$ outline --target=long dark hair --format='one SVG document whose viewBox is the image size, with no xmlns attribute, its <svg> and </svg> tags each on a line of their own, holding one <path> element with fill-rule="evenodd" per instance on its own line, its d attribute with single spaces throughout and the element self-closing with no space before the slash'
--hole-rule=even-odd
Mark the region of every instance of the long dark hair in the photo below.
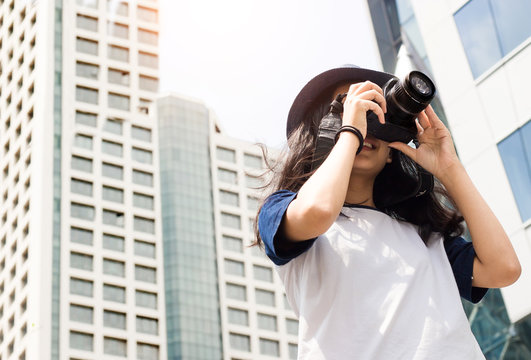
<svg viewBox="0 0 531 360">
<path fill-rule="evenodd" d="M 461 235 L 464 233 L 463 218 L 456 208 L 455 204 L 441 184 L 436 179 L 433 190 L 422 195 L 409 197 L 403 201 L 404 195 L 409 193 L 418 186 L 417 168 L 413 160 L 396 150 L 392 149 L 392 159 L 376 177 L 373 190 L 373 199 L 377 208 L 395 219 L 408 222 L 417 226 L 420 237 L 426 243 L 433 233 L 439 233 L 446 239 Z M 321 120 L 328 111 L 336 86 L 325 90 L 308 111 L 304 119 L 288 138 L 287 149 L 283 150 L 281 158 L 276 161 L 274 165 L 266 161 L 270 181 L 263 187 L 268 189 L 269 194 L 281 189 L 297 192 L 313 173 L 311 166 L 319 124 Z M 255 218 L 254 228 L 256 239 L 253 245 L 262 245 L 258 227 L 258 215 L 262 207 L 261 205 Z M 267 159 L 267 149 L 263 145 L 264 158 Z"/>
</svg>

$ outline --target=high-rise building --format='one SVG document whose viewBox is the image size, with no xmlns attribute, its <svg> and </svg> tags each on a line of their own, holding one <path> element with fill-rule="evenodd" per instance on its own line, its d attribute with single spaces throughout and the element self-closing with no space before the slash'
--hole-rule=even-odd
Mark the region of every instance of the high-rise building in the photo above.
<svg viewBox="0 0 531 360">
<path fill-rule="evenodd" d="M 253 224 L 259 203 L 261 179 L 256 177 L 264 172 L 265 164 L 261 148 L 248 142 L 232 139 L 223 133 L 207 107 L 198 101 L 170 95 L 157 100 L 157 115 L 159 126 L 161 189 L 163 221 L 164 257 L 169 359 L 191 358 L 196 359 L 297 359 L 298 321 L 286 300 L 282 285 L 271 263 L 260 248 L 248 246 L 254 241 Z"/>
<path fill-rule="evenodd" d="M 407 48 L 407 55 L 415 67 L 428 72 L 436 82 L 442 106 L 461 160 L 478 188 L 495 213 L 509 235 L 522 264 L 522 274 L 515 284 L 501 290 L 491 290 L 483 301 L 474 306 L 464 303 L 474 334 L 488 359 L 527 359 L 531 357 L 531 276 L 531 109 L 529 100 L 531 91 L 528 85 L 531 79 L 531 23 L 526 19 L 531 11 L 530 1 L 471 0 L 433 1 L 411 0 L 367 0 L 383 67 L 388 72 L 395 72 L 402 47 Z"/>
<path fill-rule="evenodd" d="M 1 159 L 0 298 L 0 358 L 13 359 L 101 359 L 114 356 L 136 359 L 166 359 L 166 343 L 159 194 L 157 131 L 149 117 L 148 106 L 155 96 L 158 86 L 158 3 L 152 0 L 74 0 L 70 1 L 0 0 L 0 127 Z"/>
</svg>

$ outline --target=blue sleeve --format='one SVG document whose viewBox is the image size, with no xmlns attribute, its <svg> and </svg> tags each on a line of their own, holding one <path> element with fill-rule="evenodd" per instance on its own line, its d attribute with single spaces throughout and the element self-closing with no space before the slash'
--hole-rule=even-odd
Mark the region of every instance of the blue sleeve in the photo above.
<svg viewBox="0 0 531 360">
<path fill-rule="evenodd" d="M 472 287 L 473 267 L 474 258 L 476 254 L 472 244 L 461 237 L 455 237 L 444 241 L 444 245 L 446 253 L 452 268 L 453 272 L 461 297 L 473 303 L 479 302 L 485 295 L 488 289 L 486 288 Z"/>
<path fill-rule="evenodd" d="M 285 190 L 280 190 L 269 196 L 264 203 L 260 211 L 258 218 L 258 225 L 260 236 L 264 245 L 266 254 L 276 265 L 283 265 L 303 253 L 311 247 L 315 239 L 297 242 L 291 242 L 285 238 L 280 228 L 283 217 L 289 205 L 295 198 L 297 194 L 293 192 Z M 285 246 L 279 246 L 280 243 Z"/>
</svg>

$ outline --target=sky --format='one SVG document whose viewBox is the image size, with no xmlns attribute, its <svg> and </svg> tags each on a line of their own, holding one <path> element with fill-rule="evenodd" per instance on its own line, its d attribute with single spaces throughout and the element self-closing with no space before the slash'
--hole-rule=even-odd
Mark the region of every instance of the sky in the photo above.
<svg viewBox="0 0 531 360">
<path fill-rule="evenodd" d="M 367 7 L 366 0 L 271 0 L 267 1 L 245 0 L 160 0 L 160 90 L 162 94 L 172 93 L 201 101 L 214 112 L 223 132 L 237 138 L 279 148 L 285 144 L 285 125 L 288 112 L 293 100 L 302 87 L 314 76 L 327 69 L 345 64 L 351 64 L 374 69 L 381 68 Z"/>
</svg>

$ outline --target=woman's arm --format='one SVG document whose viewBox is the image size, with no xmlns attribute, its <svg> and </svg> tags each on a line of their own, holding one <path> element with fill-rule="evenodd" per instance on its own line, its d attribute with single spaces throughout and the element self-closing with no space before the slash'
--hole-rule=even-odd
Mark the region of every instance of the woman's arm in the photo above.
<svg viewBox="0 0 531 360">
<path fill-rule="evenodd" d="M 477 287 L 494 288 L 507 286 L 515 282 L 520 275 L 521 271 L 520 263 L 509 239 L 499 221 L 476 188 L 457 157 L 450 134 L 442 122 L 430 106 L 425 111 L 419 115 L 418 134 L 420 147 L 415 150 L 404 144 L 394 143 L 389 145 L 403 152 L 439 179 L 444 186 L 464 217 L 471 235 L 472 241 L 476 254 L 474 261 L 472 285 Z"/>
<path fill-rule="evenodd" d="M 320 235 L 328 230 L 337 217 L 344 203 L 347 192 L 351 171 L 359 144 L 358 138 L 353 133 L 343 132 L 328 156 L 322 164 L 300 189 L 296 197 L 288 207 L 282 222 L 282 230 L 286 237 L 293 241 L 300 241 L 310 239 Z M 382 89 L 377 85 L 371 82 L 366 82 L 351 85 L 344 103 L 343 125 L 352 125 L 359 129 L 365 138 L 367 132 L 366 113 L 370 110 L 378 115 L 380 122 L 384 122 L 385 101 Z"/>
</svg>

